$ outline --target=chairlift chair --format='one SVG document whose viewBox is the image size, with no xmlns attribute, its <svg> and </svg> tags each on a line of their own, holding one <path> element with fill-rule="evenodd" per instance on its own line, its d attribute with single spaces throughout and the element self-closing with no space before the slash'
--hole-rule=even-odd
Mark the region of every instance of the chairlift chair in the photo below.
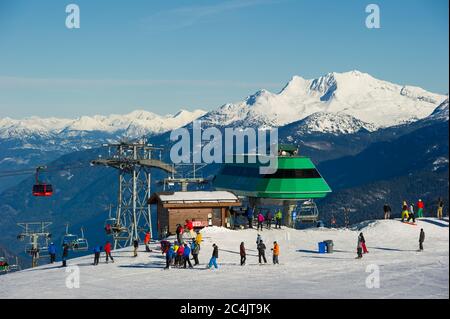
<svg viewBox="0 0 450 319">
<path fill-rule="evenodd" d="M 317 222 L 319 217 L 319 212 L 317 206 L 313 200 L 307 200 L 301 204 L 299 209 L 297 212 L 296 217 L 296 221 L 301 223 L 304 222 Z"/>
<path fill-rule="evenodd" d="M 81 237 L 77 238 L 76 242 L 74 243 L 73 250 L 78 251 L 86 251 L 89 249 L 89 245 L 87 240 L 84 236 L 84 230 L 85 229 L 81 228 Z"/>
</svg>

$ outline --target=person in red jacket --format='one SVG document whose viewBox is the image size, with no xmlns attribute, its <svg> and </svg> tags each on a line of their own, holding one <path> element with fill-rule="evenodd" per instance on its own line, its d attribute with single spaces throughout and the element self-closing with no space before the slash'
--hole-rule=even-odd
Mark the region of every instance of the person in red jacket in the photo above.
<svg viewBox="0 0 450 319">
<path fill-rule="evenodd" d="M 106 256 L 106 263 L 108 263 L 109 259 L 109 257 L 114 264 L 114 260 L 111 254 L 112 246 L 110 242 L 108 241 L 107 241 L 104 247 L 104 249 Z"/>
<path fill-rule="evenodd" d="M 144 242 L 146 249 L 147 252 L 151 252 L 151 249 L 149 248 L 149 244 L 151 240 L 151 236 L 150 231 L 147 231 L 145 235 Z"/>
<path fill-rule="evenodd" d="M 175 265 L 181 267 L 183 263 L 184 247 L 181 243 L 177 251 L 177 255 Z"/>
<path fill-rule="evenodd" d="M 193 222 L 190 220 L 186 220 L 185 228 L 189 231 L 191 238 L 195 238 L 196 236 L 195 232 L 194 231 Z"/>
<path fill-rule="evenodd" d="M 417 203 L 418 213 L 417 211 L 417 216 L 418 218 L 422 218 L 423 217 L 424 203 L 420 198 Z"/>
</svg>

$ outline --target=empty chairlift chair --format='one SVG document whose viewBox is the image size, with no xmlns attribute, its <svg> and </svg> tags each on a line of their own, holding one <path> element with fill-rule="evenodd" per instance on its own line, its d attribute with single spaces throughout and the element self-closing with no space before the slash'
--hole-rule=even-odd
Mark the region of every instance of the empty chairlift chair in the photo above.
<svg viewBox="0 0 450 319">
<path fill-rule="evenodd" d="M 296 216 L 296 222 L 302 223 L 307 222 L 317 222 L 319 217 L 319 214 L 317 206 L 313 200 L 307 200 L 301 204 Z"/>
</svg>

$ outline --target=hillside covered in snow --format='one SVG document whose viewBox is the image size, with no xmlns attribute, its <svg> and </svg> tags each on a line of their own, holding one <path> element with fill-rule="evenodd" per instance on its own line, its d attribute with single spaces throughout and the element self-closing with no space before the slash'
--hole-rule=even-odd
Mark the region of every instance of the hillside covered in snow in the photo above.
<svg viewBox="0 0 450 319">
<path fill-rule="evenodd" d="M 397 220 L 382 220 L 362 223 L 350 229 L 315 228 L 304 230 L 285 229 L 279 230 L 264 230 L 261 235 L 268 248 L 266 253 L 268 261 L 267 265 L 259 265 L 255 244 L 257 231 L 252 229 L 237 231 L 214 227 L 203 230 L 203 241 L 199 257 L 201 265 L 192 269 L 176 269 L 164 270 L 165 259 L 158 250 L 157 242 L 151 245 L 153 252 L 149 253 L 141 246 L 138 258 L 132 257 L 131 249 L 127 248 L 112 252 L 116 263 L 105 264 L 103 253 L 99 266 L 92 266 L 93 255 L 69 260 L 68 266 L 78 266 L 80 277 L 79 288 L 66 288 L 66 280 L 70 274 L 59 263 L 0 276 L 0 298 L 171 298 L 178 299 L 201 298 L 256 298 L 339 298 L 402 298 L 406 299 L 449 298 L 449 232 L 448 221 L 439 221 L 430 217 L 419 221 L 417 226 L 403 224 Z M 360 260 L 355 259 L 357 237 L 360 232 L 364 233 L 369 252 Z M 212 252 L 212 243 L 219 245 L 219 269 L 205 269 Z M 324 240 L 334 240 L 334 254 L 317 254 L 317 243 Z M 280 245 L 280 265 L 272 265 L 270 248 L 275 239 Z M 247 249 L 247 265 L 239 266 L 239 243 L 244 241 Z M 418 240 L 421 227 L 426 232 L 425 251 L 418 252 Z M 379 286 L 372 280 L 378 271 L 379 277 Z"/>
</svg>

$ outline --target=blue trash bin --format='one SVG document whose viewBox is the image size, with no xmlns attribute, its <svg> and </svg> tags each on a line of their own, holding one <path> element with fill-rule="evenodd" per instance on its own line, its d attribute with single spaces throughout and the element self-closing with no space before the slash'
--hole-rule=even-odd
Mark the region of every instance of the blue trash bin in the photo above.
<svg viewBox="0 0 450 319">
<path fill-rule="evenodd" d="M 319 242 L 318 245 L 318 249 L 319 251 L 317 252 L 322 253 L 326 253 L 326 243 L 324 242 Z"/>
</svg>

